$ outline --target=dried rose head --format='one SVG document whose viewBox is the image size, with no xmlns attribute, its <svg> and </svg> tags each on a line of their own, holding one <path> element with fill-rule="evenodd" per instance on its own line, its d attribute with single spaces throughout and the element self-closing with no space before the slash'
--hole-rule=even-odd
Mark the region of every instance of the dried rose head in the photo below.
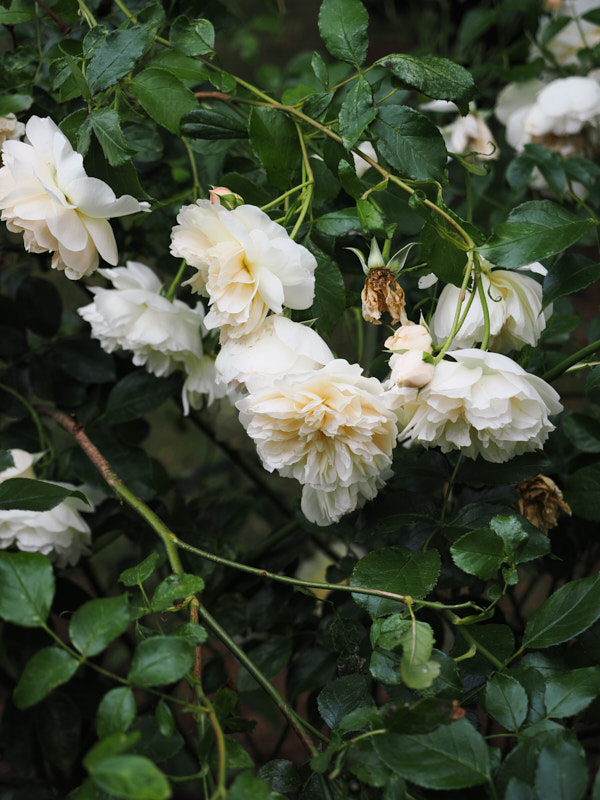
<svg viewBox="0 0 600 800">
<path fill-rule="evenodd" d="M 379 267 L 370 269 L 366 277 L 364 287 L 361 293 L 362 305 L 362 314 L 365 321 L 381 325 L 381 314 L 387 311 L 392 318 L 392 323 L 399 323 L 404 324 L 407 320 L 405 312 L 405 296 L 404 291 L 397 281 L 393 272 L 386 267 Z"/>
<path fill-rule="evenodd" d="M 520 495 L 518 507 L 519 513 L 534 525 L 545 533 L 557 525 L 559 513 L 562 510 L 570 516 L 572 512 L 568 504 L 564 501 L 562 492 L 551 478 L 540 474 L 534 478 L 520 484 L 516 487 Z"/>
</svg>

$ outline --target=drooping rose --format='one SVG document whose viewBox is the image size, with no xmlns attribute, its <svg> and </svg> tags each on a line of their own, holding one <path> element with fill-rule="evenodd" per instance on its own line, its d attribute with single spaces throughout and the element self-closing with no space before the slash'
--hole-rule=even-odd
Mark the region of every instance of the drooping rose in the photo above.
<svg viewBox="0 0 600 800">
<path fill-rule="evenodd" d="M 69 497 L 48 511 L 27 511 L 14 509 L 0 510 L 0 550 L 14 546 L 21 551 L 42 553 L 54 561 L 60 567 L 76 564 L 80 556 L 90 554 L 91 530 L 80 514 L 81 511 L 92 512 L 93 508 L 77 498 Z M 14 449 L 9 451 L 15 465 L 0 472 L 0 483 L 10 478 L 36 478 L 33 466 L 35 459 L 33 455 L 20 449 Z M 52 482 L 68 489 L 76 488 L 68 484 Z"/>
<path fill-rule="evenodd" d="M 337 358 L 319 369 L 282 376 L 266 383 L 259 375 L 246 383 L 249 395 L 237 403 L 242 423 L 255 443 L 264 467 L 271 472 L 277 469 L 282 476 L 296 479 L 303 485 L 302 508 L 308 519 L 319 525 L 328 525 L 373 498 L 391 474 L 390 466 L 397 433 L 396 417 L 389 404 L 389 396 L 377 379 L 364 377 L 359 366 Z"/>
<path fill-rule="evenodd" d="M 470 458 L 481 457 L 489 461 L 501 463 L 523 453 L 541 449 L 554 427 L 548 417 L 562 410 L 558 395 L 552 387 L 540 378 L 528 373 L 506 356 L 475 349 L 449 351 L 450 360 L 442 360 L 436 365 L 432 381 L 420 390 L 412 388 L 394 388 L 390 390 L 397 400 L 397 411 L 402 429 L 400 438 L 407 438 L 428 448 L 439 446 L 443 452 L 458 450 Z"/>
<path fill-rule="evenodd" d="M 204 322 L 207 329 L 221 328 L 222 340 L 244 336 L 256 331 L 264 321 L 270 311 L 280 314 L 285 306 L 292 309 L 304 309 L 311 306 L 314 295 L 314 275 L 316 260 L 308 250 L 291 239 L 284 228 L 273 221 L 256 206 L 242 205 L 230 210 L 205 200 L 198 200 L 195 205 L 184 206 L 179 213 L 172 235 L 171 254 L 184 259 L 199 270 L 189 282 L 193 290 L 209 296 L 209 311 Z"/>
<path fill-rule="evenodd" d="M 487 271 L 480 274 L 488 310 L 490 327 L 489 349 L 500 352 L 519 350 L 527 344 L 535 347 L 552 311 L 552 305 L 542 309 L 542 286 L 534 279 L 517 270 L 490 269 L 493 265 L 481 259 Z M 476 288 L 465 292 L 461 307 L 461 313 L 465 310 L 473 290 L 475 295 L 462 325 L 453 341 L 452 348 L 469 348 L 483 341 L 485 330 L 485 322 L 481 298 Z M 450 334 L 456 309 L 460 299 L 460 289 L 448 283 L 441 293 L 431 326 L 436 343 L 440 343 Z M 546 271 L 538 262 L 526 266 L 521 270 Z"/>
<path fill-rule="evenodd" d="M 15 233 L 23 233 L 25 250 L 37 253 L 52 252 L 52 268 L 64 270 L 67 278 L 76 279 L 90 275 L 98 266 L 100 256 L 110 264 L 116 265 L 118 261 L 117 247 L 109 219 L 150 209 L 148 203 L 141 203 L 128 194 L 118 198 L 105 182 L 88 176 L 85 171 L 81 154 L 73 150 L 69 141 L 51 119 L 32 116 L 26 124 L 27 142 L 8 140 L 2 146 L 3 166 L 0 170 L 0 199 L 1 219 L 6 222 L 8 230 Z"/>
<path fill-rule="evenodd" d="M 223 397 L 227 390 L 214 384 L 214 361 L 203 353 L 202 332 L 204 310 L 200 302 L 193 309 L 180 300 L 171 301 L 160 294 L 161 282 L 150 268 L 138 262 L 127 262 L 127 266 L 114 269 L 99 270 L 100 274 L 112 282 L 114 288 L 89 287 L 94 294 L 93 303 L 78 309 L 78 313 L 91 325 L 93 337 L 98 339 L 103 349 L 108 352 L 123 349 L 133 352 L 133 363 L 160 377 L 166 376 L 179 369 L 188 375 L 183 392 L 184 412 L 188 413 L 189 405 L 197 407 L 201 399 L 199 394 L 205 392 L 209 402 L 215 397 Z"/>
<path fill-rule="evenodd" d="M 520 514 L 545 533 L 557 525 L 560 511 L 566 512 L 570 517 L 572 513 L 568 504 L 564 501 L 562 492 L 553 480 L 545 475 L 539 474 L 534 478 L 520 484 L 516 487 L 520 496 L 518 506 Z"/>
</svg>

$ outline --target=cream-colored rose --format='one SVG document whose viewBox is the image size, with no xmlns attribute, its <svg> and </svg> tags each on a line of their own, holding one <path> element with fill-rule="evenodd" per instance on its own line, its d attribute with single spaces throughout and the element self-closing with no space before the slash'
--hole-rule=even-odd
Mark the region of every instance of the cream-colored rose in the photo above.
<svg viewBox="0 0 600 800">
<path fill-rule="evenodd" d="M 395 415 L 390 408 L 391 397 L 376 379 L 363 377 L 361 367 L 337 358 L 320 369 L 280 377 L 266 383 L 259 375 L 246 383 L 249 395 L 237 403 L 242 423 L 255 443 L 264 467 L 271 472 L 277 469 L 282 476 L 296 479 L 303 485 L 302 508 L 308 519 L 319 525 L 331 524 L 373 497 L 391 474 L 390 466 L 397 432 Z"/>
<path fill-rule="evenodd" d="M 424 351 L 408 350 L 402 354 L 396 353 L 391 356 L 389 363 L 391 374 L 389 381 L 389 385 L 394 385 L 400 387 L 404 387 L 421 388 L 430 382 L 434 374 L 434 365 L 423 360 Z"/>
<path fill-rule="evenodd" d="M 546 0 L 546 7 L 548 11 L 559 11 L 561 17 L 571 17 L 572 19 L 553 36 L 544 46 L 552 55 L 560 65 L 573 64 L 579 66 L 580 62 L 577 57 L 577 51 L 586 47 L 592 49 L 600 42 L 600 26 L 582 19 L 582 15 L 589 11 L 598 7 L 598 0 L 570 0 L 564 3 L 559 0 Z M 536 40 L 541 41 L 545 30 L 552 19 L 548 17 L 542 17 L 537 31 Z M 536 46 L 531 49 L 530 58 L 532 60 L 542 54 L 541 50 Z"/>
<path fill-rule="evenodd" d="M 314 295 L 314 275 L 316 260 L 308 250 L 291 239 L 284 228 L 273 221 L 256 206 L 242 205 L 230 210 L 205 200 L 198 200 L 195 205 L 184 206 L 179 213 L 172 235 L 171 254 L 184 259 L 199 270 L 189 282 L 193 290 L 208 295 L 210 309 L 204 322 L 207 329 L 221 328 L 222 340 L 244 336 L 257 330 L 270 312 L 281 313 L 284 307 L 301 310 L 311 306 Z"/>
<path fill-rule="evenodd" d="M 398 352 L 409 350 L 414 350 L 431 354 L 433 353 L 433 345 L 431 336 L 428 330 L 424 325 L 408 323 L 399 327 L 392 336 L 388 337 L 384 343 L 386 348 L 393 351 Z"/>
<path fill-rule="evenodd" d="M 17 140 L 22 138 L 25 134 L 25 125 L 17 120 L 16 116 L 12 113 L 10 113 L 4 117 L 0 117 L 0 148 L 6 140 Z"/>
<path fill-rule="evenodd" d="M 534 279 L 517 270 L 490 269 L 493 265 L 483 260 L 489 271 L 480 275 L 486 300 L 489 317 L 490 331 L 489 348 L 499 352 L 519 350 L 527 344 L 535 346 L 552 312 L 552 305 L 542 309 L 542 286 Z M 466 292 L 461 305 L 461 311 L 465 310 L 471 298 L 471 291 L 475 291 L 468 313 L 452 344 L 453 348 L 468 348 L 483 341 L 485 330 L 485 322 L 481 297 L 475 289 Z M 445 340 L 451 331 L 457 305 L 460 301 L 460 288 L 447 284 L 441 293 L 431 326 L 434 338 L 438 344 Z M 536 262 L 521 269 L 534 271 L 542 266 Z"/>
<path fill-rule="evenodd" d="M 150 209 L 148 203 L 141 203 L 128 194 L 118 198 L 106 183 L 96 178 L 88 177 L 84 169 L 82 156 L 74 150 L 68 140 L 51 119 L 32 116 L 26 124 L 27 142 L 8 140 L 2 146 L 3 166 L 0 170 L 0 199 L 1 219 L 6 222 L 8 230 L 14 233 L 23 233 L 25 250 L 36 253 L 53 252 L 52 267 L 63 270 L 68 278 L 75 279 L 90 275 L 98 266 L 100 256 L 110 264 L 116 265 L 118 260 L 116 242 L 108 219 Z"/>
<path fill-rule="evenodd" d="M 81 556 L 90 554 L 91 533 L 90 528 L 81 516 L 80 511 L 91 512 L 93 508 L 77 498 L 67 498 L 52 509 L 46 511 L 0 510 L 0 550 L 14 546 L 21 551 L 32 552 L 39 552 L 55 561 L 59 567 L 75 564 Z M 0 472 L 0 483 L 11 478 L 36 478 L 33 468 L 36 459 L 34 455 L 20 449 L 14 449 L 9 451 L 15 465 Z M 69 489 L 76 488 L 68 484 L 52 482 Z"/>
<path fill-rule="evenodd" d="M 548 416 L 559 413 L 562 409 L 558 395 L 551 386 L 540 378 L 528 373 L 506 356 L 480 350 L 468 349 L 449 352 L 450 360 L 443 360 L 436 365 L 433 380 L 422 389 L 396 388 L 391 390 L 397 400 L 397 411 L 402 428 L 400 438 L 407 438 L 428 448 L 439 446 L 444 453 L 457 449 L 470 458 L 480 455 L 483 459 L 498 463 L 505 462 L 517 455 L 541 449 L 553 428 Z"/>
</svg>

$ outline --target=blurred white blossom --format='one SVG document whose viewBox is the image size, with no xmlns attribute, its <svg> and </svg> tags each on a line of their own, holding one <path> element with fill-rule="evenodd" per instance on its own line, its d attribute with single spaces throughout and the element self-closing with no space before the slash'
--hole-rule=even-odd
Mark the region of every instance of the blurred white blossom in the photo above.
<svg viewBox="0 0 600 800">
<path fill-rule="evenodd" d="M 302 510 L 309 520 L 320 526 L 331 524 L 375 496 L 391 473 L 390 466 L 397 433 L 396 416 L 390 408 L 390 397 L 377 379 L 364 377 L 359 366 L 337 358 L 319 369 L 282 376 L 267 382 L 259 376 L 250 379 L 247 384 L 249 395 L 237 403 L 242 423 L 255 443 L 264 467 L 270 472 L 277 470 L 282 476 L 296 479 L 303 485 Z"/>
<path fill-rule="evenodd" d="M 6 140 L 17 140 L 22 138 L 25 134 L 25 125 L 17 120 L 16 116 L 12 113 L 10 113 L 4 117 L 0 117 L 0 148 Z"/>
<path fill-rule="evenodd" d="M 173 228 L 171 250 L 173 255 L 184 259 L 199 271 L 188 283 L 194 291 L 201 292 L 209 297 L 209 311 L 204 322 L 207 329 L 221 328 L 222 340 L 244 336 L 253 332 L 263 323 L 269 312 L 282 313 L 284 305 L 295 310 L 311 307 L 314 295 L 314 274 L 317 259 L 305 248 L 293 241 L 283 227 L 273 221 L 256 206 L 242 205 L 230 210 L 206 200 L 198 200 L 195 205 L 184 206 L 177 217 L 178 225 Z"/>
<path fill-rule="evenodd" d="M 88 177 L 85 171 L 81 154 L 73 150 L 69 141 L 51 119 L 32 116 L 26 124 L 27 141 L 6 140 L 2 146 L 3 166 L 0 170 L 0 199 L 1 219 L 6 222 L 8 230 L 15 233 L 23 233 L 25 250 L 36 253 L 53 252 L 52 267 L 63 270 L 68 278 L 77 279 L 90 274 L 97 268 L 100 256 L 110 264 L 116 265 L 118 260 L 116 243 L 109 219 L 149 209 L 148 203 L 141 203 L 128 194 L 118 198 L 106 183 L 96 178 Z"/>
<path fill-rule="evenodd" d="M 467 115 L 461 116 L 458 107 L 452 102 L 441 100 L 434 100 L 420 106 L 422 110 L 454 114 L 455 118 L 449 123 L 439 128 L 449 152 L 460 155 L 477 154 L 473 159 L 480 162 L 490 159 L 498 158 L 499 154 L 494 137 L 485 120 L 486 115 L 472 108 Z"/>
<path fill-rule="evenodd" d="M 554 428 L 548 417 L 562 410 L 558 395 L 552 387 L 540 378 L 528 373 L 506 356 L 474 349 L 452 351 L 447 354 L 452 360 L 442 360 L 435 367 L 434 376 L 429 384 L 420 390 L 413 388 L 396 388 L 391 390 L 397 400 L 397 411 L 402 429 L 400 436 L 427 447 L 440 447 L 443 453 L 457 449 L 472 459 L 479 455 L 486 460 L 498 463 L 507 461 L 515 456 L 542 448 L 550 433 Z"/>
<path fill-rule="evenodd" d="M 360 178 L 371 166 L 366 160 L 355 153 L 352 153 L 356 175 Z M 376 152 L 371 142 L 366 141 L 359 144 L 357 148 L 360 152 L 369 157 L 377 163 L 378 159 Z"/>
<path fill-rule="evenodd" d="M 127 266 L 114 269 L 100 269 L 99 273 L 112 282 L 114 288 L 89 287 L 94 294 L 94 302 L 78 309 L 78 313 L 91 325 L 93 337 L 98 339 L 106 353 L 121 349 L 133 352 L 133 363 L 160 377 L 166 376 L 179 369 L 183 370 L 188 376 L 184 384 L 182 399 L 185 413 L 189 412 L 189 406 L 198 407 L 204 394 L 209 402 L 226 394 L 226 387 L 217 384 L 213 358 L 203 353 L 202 338 L 204 310 L 200 302 L 193 309 L 180 300 L 171 301 L 160 294 L 161 282 L 150 268 L 138 262 L 127 262 Z"/>
<path fill-rule="evenodd" d="M 69 497 L 48 511 L 29 511 L 14 509 L 0 510 L 0 548 L 4 549 L 13 546 L 22 551 L 31 552 L 39 552 L 53 560 L 60 567 L 76 564 L 82 555 L 90 555 L 91 531 L 79 512 L 83 511 L 92 512 L 93 508 L 77 498 Z M 8 450 L 15 465 L 0 472 L 0 483 L 10 478 L 36 478 L 33 466 L 36 459 L 34 455 L 19 449 Z M 70 489 L 77 488 L 66 483 L 51 482 L 56 485 Z"/>
<path fill-rule="evenodd" d="M 577 51 L 584 47 L 593 48 L 600 43 L 600 26 L 582 19 L 582 15 L 599 6 L 599 0 L 566 0 L 562 2 L 558 0 L 547 0 L 546 4 L 549 11 L 556 11 L 555 17 L 571 17 L 570 21 L 553 36 L 544 46 L 552 55 L 560 65 L 574 64 L 578 65 Z M 542 38 L 547 27 L 552 21 L 553 17 L 541 17 L 536 37 L 537 42 L 541 42 Z M 541 50 L 536 44 L 532 49 L 530 56 L 532 60 L 541 54 Z"/>
<path fill-rule="evenodd" d="M 552 312 L 552 305 L 542 309 L 542 286 L 533 278 L 524 274 L 521 270 L 546 271 L 537 261 L 518 270 L 492 269 L 493 265 L 481 258 L 483 270 L 480 276 L 488 310 L 490 330 L 489 349 L 501 352 L 519 350 L 526 345 L 535 346 Z M 470 306 L 464 321 L 453 341 L 453 348 L 469 348 L 483 341 L 485 330 L 485 322 L 481 298 L 477 288 L 465 291 L 461 307 L 461 314 L 470 302 Z M 431 323 L 431 327 L 436 343 L 440 344 L 450 334 L 457 306 L 460 301 L 461 289 L 448 283 L 442 291 Z M 474 290 L 476 295 L 471 302 L 471 295 Z"/>
</svg>

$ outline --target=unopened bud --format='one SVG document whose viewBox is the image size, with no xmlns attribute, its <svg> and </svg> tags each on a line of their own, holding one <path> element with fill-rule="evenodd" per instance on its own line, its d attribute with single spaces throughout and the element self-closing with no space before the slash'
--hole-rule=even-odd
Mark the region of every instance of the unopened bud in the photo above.
<svg viewBox="0 0 600 800">
<path fill-rule="evenodd" d="M 214 187 L 209 190 L 209 199 L 211 204 L 223 205 L 230 210 L 244 203 L 243 198 L 226 187 L 218 186 L 219 187 Z"/>
<path fill-rule="evenodd" d="M 433 353 L 432 339 L 427 328 L 423 325 L 417 325 L 409 322 L 403 325 L 396 330 L 393 335 L 387 338 L 385 342 L 385 347 L 390 350 L 395 351 L 402 351 L 415 350 L 422 352 Z"/>
<path fill-rule="evenodd" d="M 390 359 L 389 365 L 391 370 L 391 381 L 398 387 L 420 388 L 428 384 L 434 376 L 434 364 L 423 360 L 424 353 L 416 350 L 409 350 L 401 354 L 394 354 Z"/>
</svg>

